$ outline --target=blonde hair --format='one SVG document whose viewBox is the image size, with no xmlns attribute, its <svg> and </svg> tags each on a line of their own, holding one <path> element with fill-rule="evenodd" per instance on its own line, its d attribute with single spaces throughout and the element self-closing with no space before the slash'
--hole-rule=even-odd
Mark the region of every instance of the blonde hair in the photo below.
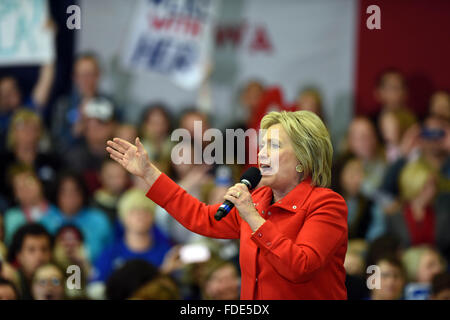
<svg viewBox="0 0 450 320">
<path fill-rule="evenodd" d="M 422 190 L 429 178 L 434 175 L 434 170 L 427 164 L 421 160 L 417 160 L 406 165 L 402 170 L 400 174 L 399 182 L 400 192 L 401 198 L 406 201 L 409 201 L 416 197 Z"/>
<path fill-rule="evenodd" d="M 15 127 L 19 124 L 27 122 L 32 122 L 36 123 L 41 131 L 42 136 L 42 121 L 39 115 L 31 110 L 22 109 L 17 111 L 13 116 L 11 122 L 9 126 L 7 138 L 7 147 L 11 150 L 15 144 L 16 140 L 15 133 Z"/>
<path fill-rule="evenodd" d="M 134 188 L 125 192 L 120 198 L 118 205 L 118 212 L 121 219 L 124 219 L 125 215 L 130 211 L 134 209 L 140 209 L 147 210 L 149 213 L 154 214 L 156 208 L 156 204 L 153 201 L 146 197 L 145 192 L 140 189 Z"/>
<path fill-rule="evenodd" d="M 408 280 L 413 282 L 417 281 L 417 275 L 421 259 L 425 254 L 429 253 L 433 253 L 437 255 L 443 267 L 445 268 L 446 264 L 444 259 L 438 251 L 427 245 L 422 245 L 420 246 L 410 247 L 403 253 L 402 257 L 402 261 L 406 269 Z"/>
<path fill-rule="evenodd" d="M 333 151 L 329 133 L 326 127 L 320 118 L 312 112 L 308 111 L 302 111 L 290 112 L 282 111 L 280 112 L 271 112 L 264 116 L 261 122 L 261 129 L 267 129 L 276 124 L 280 124 L 288 135 L 292 143 L 297 158 L 302 166 L 305 177 L 311 176 L 312 184 L 319 187 L 328 187 L 331 182 L 331 170 Z"/>
</svg>

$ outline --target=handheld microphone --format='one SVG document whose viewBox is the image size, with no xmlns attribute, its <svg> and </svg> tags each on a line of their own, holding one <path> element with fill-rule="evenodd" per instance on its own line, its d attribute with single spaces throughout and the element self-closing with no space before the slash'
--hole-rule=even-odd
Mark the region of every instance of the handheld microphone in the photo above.
<svg viewBox="0 0 450 320">
<path fill-rule="evenodd" d="M 249 190 L 251 190 L 257 186 L 260 181 L 262 177 L 261 173 L 259 169 L 255 167 L 249 167 L 251 168 L 247 169 L 241 177 L 240 182 L 244 184 L 248 187 Z M 214 216 L 217 221 L 219 221 L 229 213 L 234 206 L 234 204 L 228 200 L 226 200 L 219 208 Z"/>
</svg>

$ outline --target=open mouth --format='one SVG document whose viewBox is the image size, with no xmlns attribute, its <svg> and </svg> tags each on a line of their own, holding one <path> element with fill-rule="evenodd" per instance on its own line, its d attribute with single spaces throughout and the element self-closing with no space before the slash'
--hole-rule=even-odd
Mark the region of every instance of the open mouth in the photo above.
<svg viewBox="0 0 450 320">
<path fill-rule="evenodd" d="M 266 174 L 270 173 L 272 169 L 272 167 L 270 165 L 266 164 L 260 164 L 259 166 L 260 170 L 263 175 Z"/>
</svg>

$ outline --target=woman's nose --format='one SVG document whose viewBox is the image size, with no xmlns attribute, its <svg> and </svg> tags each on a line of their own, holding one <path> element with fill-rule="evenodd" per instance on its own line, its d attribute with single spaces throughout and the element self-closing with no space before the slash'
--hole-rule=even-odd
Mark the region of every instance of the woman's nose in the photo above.
<svg viewBox="0 0 450 320">
<path fill-rule="evenodd" d="M 258 153 L 258 159 L 261 160 L 265 160 L 269 158 L 270 158 L 270 154 L 268 153 L 268 149 L 265 147 L 261 149 L 260 150 Z"/>
</svg>

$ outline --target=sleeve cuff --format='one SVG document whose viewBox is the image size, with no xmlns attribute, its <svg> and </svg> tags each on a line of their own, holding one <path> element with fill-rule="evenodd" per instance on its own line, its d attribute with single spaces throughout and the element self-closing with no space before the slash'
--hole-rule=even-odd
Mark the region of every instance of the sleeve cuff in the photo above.
<svg viewBox="0 0 450 320">
<path fill-rule="evenodd" d="M 161 173 L 160 175 L 150 188 L 146 194 L 146 196 L 160 206 L 164 208 L 180 187 L 164 173 Z"/>
<path fill-rule="evenodd" d="M 268 250 L 272 250 L 281 236 L 278 230 L 274 224 L 270 221 L 266 220 L 252 235 L 251 238 L 259 247 Z"/>
</svg>

